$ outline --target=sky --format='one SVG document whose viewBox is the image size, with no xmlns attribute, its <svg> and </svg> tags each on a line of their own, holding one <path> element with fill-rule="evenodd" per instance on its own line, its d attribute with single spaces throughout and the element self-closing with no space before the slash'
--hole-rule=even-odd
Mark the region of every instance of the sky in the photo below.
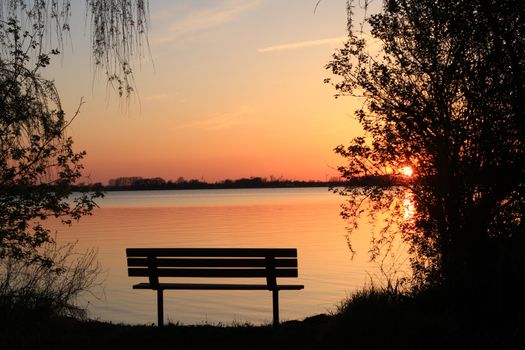
<svg viewBox="0 0 525 350">
<path fill-rule="evenodd" d="M 122 101 L 107 87 L 105 79 L 94 72 L 89 52 L 89 29 L 84 20 L 84 4 L 73 8 L 71 42 L 60 57 L 45 74 L 54 79 L 62 99 L 64 109 L 69 116 L 73 115 L 82 97 L 84 102 L 68 133 L 74 138 L 76 149 L 88 152 L 84 162 L 86 177 L 81 182 L 106 182 L 112 178 L 127 176 L 160 177 L 169 180 L 196 178 L 210 182 L 255 176 L 305 180 L 326 180 L 338 174 L 335 168 L 345 162 L 332 151 L 338 144 L 345 144 L 362 132 L 352 113 L 359 107 L 359 102 L 347 97 L 335 99 L 333 86 L 322 82 L 332 74 L 323 67 L 328 63 L 334 50 L 342 45 L 346 31 L 346 0 L 322 0 L 316 8 L 317 0 L 195 0 L 189 1 L 151 0 L 149 43 L 151 53 L 133 63 L 137 92 L 128 103 Z"/>
</svg>

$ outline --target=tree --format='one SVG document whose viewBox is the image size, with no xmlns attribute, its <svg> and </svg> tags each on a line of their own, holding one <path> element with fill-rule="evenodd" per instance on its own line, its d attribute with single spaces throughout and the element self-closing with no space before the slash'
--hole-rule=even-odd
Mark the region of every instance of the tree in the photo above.
<svg viewBox="0 0 525 350">
<path fill-rule="evenodd" d="M 72 139 L 66 135 L 66 129 L 72 120 L 68 121 L 62 111 L 59 97 L 53 82 L 40 77 L 40 71 L 49 64 L 51 55 L 58 53 L 54 49 L 48 54 L 40 52 L 36 61 L 32 62 L 32 51 L 38 47 L 37 36 L 24 32 L 15 20 L 11 19 L 6 23 L 0 23 L 0 40 L 5 51 L 10 53 L 10 57 L 0 57 L 0 244 L 0 261 L 6 257 L 48 264 L 54 263 L 39 254 L 38 248 L 43 245 L 52 241 L 51 231 L 42 224 L 50 216 L 59 218 L 66 224 L 91 212 L 95 205 L 93 199 L 100 195 L 96 193 L 79 195 L 72 200 L 68 200 L 71 194 L 71 186 L 81 175 L 82 167 L 81 160 L 86 152 L 74 152 Z"/>
<path fill-rule="evenodd" d="M 79 111 L 69 121 L 65 116 L 53 81 L 42 78 L 40 73 L 64 45 L 65 34 L 69 29 L 69 19 L 71 12 L 71 1 L 47 0 L 42 1 L 26 0 L 14 0 L 0 3 L 0 146 L 2 150 L 0 157 L 0 259 L 6 257 L 52 263 L 37 252 L 38 247 L 52 240 L 49 230 L 42 225 L 49 215 L 59 218 L 66 224 L 90 213 L 95 205 L 93 201 L 99 194 L 86 194 L 70 199 L 71 191 L 70 186 L 81 176 L 83 152 L 74 152 L 72 139 L 67 137 L 66 130 Z M 109 81 L 115 83 L 120 95 L 129 95 L 132 91 L 132 78 L 129 60 L 136 54 L 141 54 L 141 49 L 147 33 L 148 0 L 86 0 L 87 15 L 91 19 L 92 39 L 92 50 L 95 64 L 104 70 Z"/>
<path fill-rule="evenodd" d="M 148 22 L 149 13 L 148 6 L 148 0 L 85 0 L 86 12 L 86 18 L 89 18 L 91 25 L 91 48 L 95 67 L 103 71 L 109 83 L 116 88 L 120 96 L 129 96 L 133 90 L 132 65 L 130 61 L 133 57 L 142 55 L 147 42 Z M 35 36 L 34 41 L 41 50 L 47 50 L 49 45 L 54 49 L 62 49 L 65 36 L 70 29 L 69 20 L 71 13 L 71 0 L 10 0 L 0 3 L 0 21 L 6 23 L 10 20 L 14 20 L 25 30 Z M 1 54 L 10 54 L 4 50 Z"/>
<path fill-rule="evenodd" d="M 52 80 L 43 79 L 40 73 L 64 45 L 65 34 L 69 31 L 69 19 L 71 12 L 71 0 L 13 0 L 0 3 L 0 148 L 0 259 L 7 257 L 26 260 L 38 260 L 42 263 L 53 264 L 49 259 L 38 253 L 39 247 L 52 240 L 49 230 L 42 224 L 50 215 L 59 218 L 66 224 L 91 212 L 95 205 L 93 199 L 101 194 L 84 194 L 71 199 L 71 186 L 81 176 L 83 152 L 74 152 L 72 139 L 67 137 L 66 130 L 79 111 L 68 121 L 61 107 L 60 98 Z M 148 0 L 86 0 L 87 15 L 91 19 L 92 39 L 92 50 L 95 64 L 104 70 L 109 81 L 115 83 L 120 95 L 128 96 L 132 91 L 132 78 L 129 60 L 135 55 L 140 54 L 147 32 Z"/>
<path fill-rule="evenodd" d="M 38 332 L 45 332 L 48 321 L 57 316 L 80 316 L 84 310 L 75 304 L 77 297 L 97 284 L 99 269 L 94 251 L 88 251 L 83 254 L 73 253 L 74 244 L 58 245 L 45 221 L 53 217 L 65 224 L 69 224 L 85 215 L 90 215 L 95 206 L 95 199 L 102 195 L 98 192 L 72 193 L 72 187 L 82 174 L 82 160 L 86 152 L 73 150 L 73 139 L 67 136 L 67 128 L 78 114 L 79 110 L 69 120 L 62 109 L 60 98 L 53 81 L 42 77 L 41 73 L 63 46 L 64 34 L 69 30 L 70 0 L 12 0 L 0 2 L 0 316 L 1 342 L 12 339 L 14 345 L 38 343 Z M 132 74 L 128 59 L 140 52 L 147 28 L 147 0 L 85 0 L 91 20 L 94 63 L 104 71 L 110 83 L 115 83 L 120 96 L 128 96 L 132 91 Z"/>
<path fill-rule="evenodd" d="M 355 225 L 365 203 L 370 203 L 373 214 L 385 210 L 394 213 L 387 221 L 376 245 L 392 239 L 394 226 L 409 244 L 416 287 L 447 287 L 455 296 L 493 293 L 503 299 L 502 293 L 517 296 L 525 290 L 516 287 L 525 277 L 525 246 L 524 223 L 525 201 L 525 161 L 524 156 L 525 124 L 525 2 L 517 0 L 463 0 L 447 1 L 425 0 L 387 0 L 378 13 L 368 16 L 356 32 L 354 25 L 351 0 L 348 5 L 349 10 L 348 41 L 334 55 L 327 68 L 342 78 L 334 84 L 339 95 L 350 95 L 362 100 L 364 106 L 355 113 L 366 134 L 353 140 L 348 147 L 338 146 L 335 151 L 349 161 L 339 169 L 346 180 L 365 175 L 391 175 L 400 177 L 399 170 L 407 165 L 415 171 L 413 176 L 396 182 L 396 186 L 368 186 L 345 189 L 342 193 L 349 196 L 342 214 Z M 414 205 L 415 215 L 409 220 L 402 216 L 401 208 L 407 195 Z M 370 36 L 362 34 L 365 28 L 370 28 Z"/>
</svg>

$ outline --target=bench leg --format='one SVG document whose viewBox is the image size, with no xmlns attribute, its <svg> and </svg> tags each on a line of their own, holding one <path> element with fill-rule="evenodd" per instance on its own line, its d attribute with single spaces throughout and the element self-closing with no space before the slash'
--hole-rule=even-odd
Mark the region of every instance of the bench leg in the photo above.
<svg viewBox="0 0 525 350">
<path fill-rule="evenodd" d="M 274 289 L 272 292 L 273 302 L 273 325 L 274 327 L 278 327 L 279 325 L 279 313 L 278 294 L 278 289 Z"/>
<path fill-rule="evenodd" d="M 158 317 L 158 327 L 163 327 L 163 289 L 157 289 L 157 297 Z"/>
</svg>

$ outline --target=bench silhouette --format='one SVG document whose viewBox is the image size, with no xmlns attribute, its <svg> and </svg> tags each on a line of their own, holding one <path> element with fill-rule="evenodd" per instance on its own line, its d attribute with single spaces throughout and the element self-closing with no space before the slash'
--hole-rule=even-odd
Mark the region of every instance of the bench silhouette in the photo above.
<svg viewBox="0 0 525 350">
<path fill-rule="evenodd" d="M 303 285 L 277 284 L 277 278 L 282 277 L 289 278 L 298 277 L 297 250 L 293 248 L 126 248 L 129 277 L 149 277 L 149 282 L 132 285 L 134 289 L 151 289 L 157 291 L 158 326 L 163 327 L 163 290 L 268 290 L 272 292 L 273 306 L 273 327 L 279 326 L 279 315 L 278 294 L 280 290 L 297 290 L 304 289 Z M 159 278 L 165 277 L 177 278 L 239 278 L 243 279 L 254 278 L 265 279 L 265 283 L 228 284 L 216 283 L 172 283 L 160 282 Z"/>
</svg>

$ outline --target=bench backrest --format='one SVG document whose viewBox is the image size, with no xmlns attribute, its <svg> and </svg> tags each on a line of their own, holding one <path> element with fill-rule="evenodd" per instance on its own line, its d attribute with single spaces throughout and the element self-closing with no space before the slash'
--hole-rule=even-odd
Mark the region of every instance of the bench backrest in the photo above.
<svg viewBox="0 0 525 350">
<path fill-rule="evenodd" d="M 276 286 L 276 277 L 298 277 L 297 260 L 297 250 L 293 248 L 127 248 L 128 275 L 132 277 L 149 277 L 149 281 L 152 287 L 158 286 L 160 277 L 167 277 L 252 278 L 265 278 L 269 289 Z"/>
</svg>

